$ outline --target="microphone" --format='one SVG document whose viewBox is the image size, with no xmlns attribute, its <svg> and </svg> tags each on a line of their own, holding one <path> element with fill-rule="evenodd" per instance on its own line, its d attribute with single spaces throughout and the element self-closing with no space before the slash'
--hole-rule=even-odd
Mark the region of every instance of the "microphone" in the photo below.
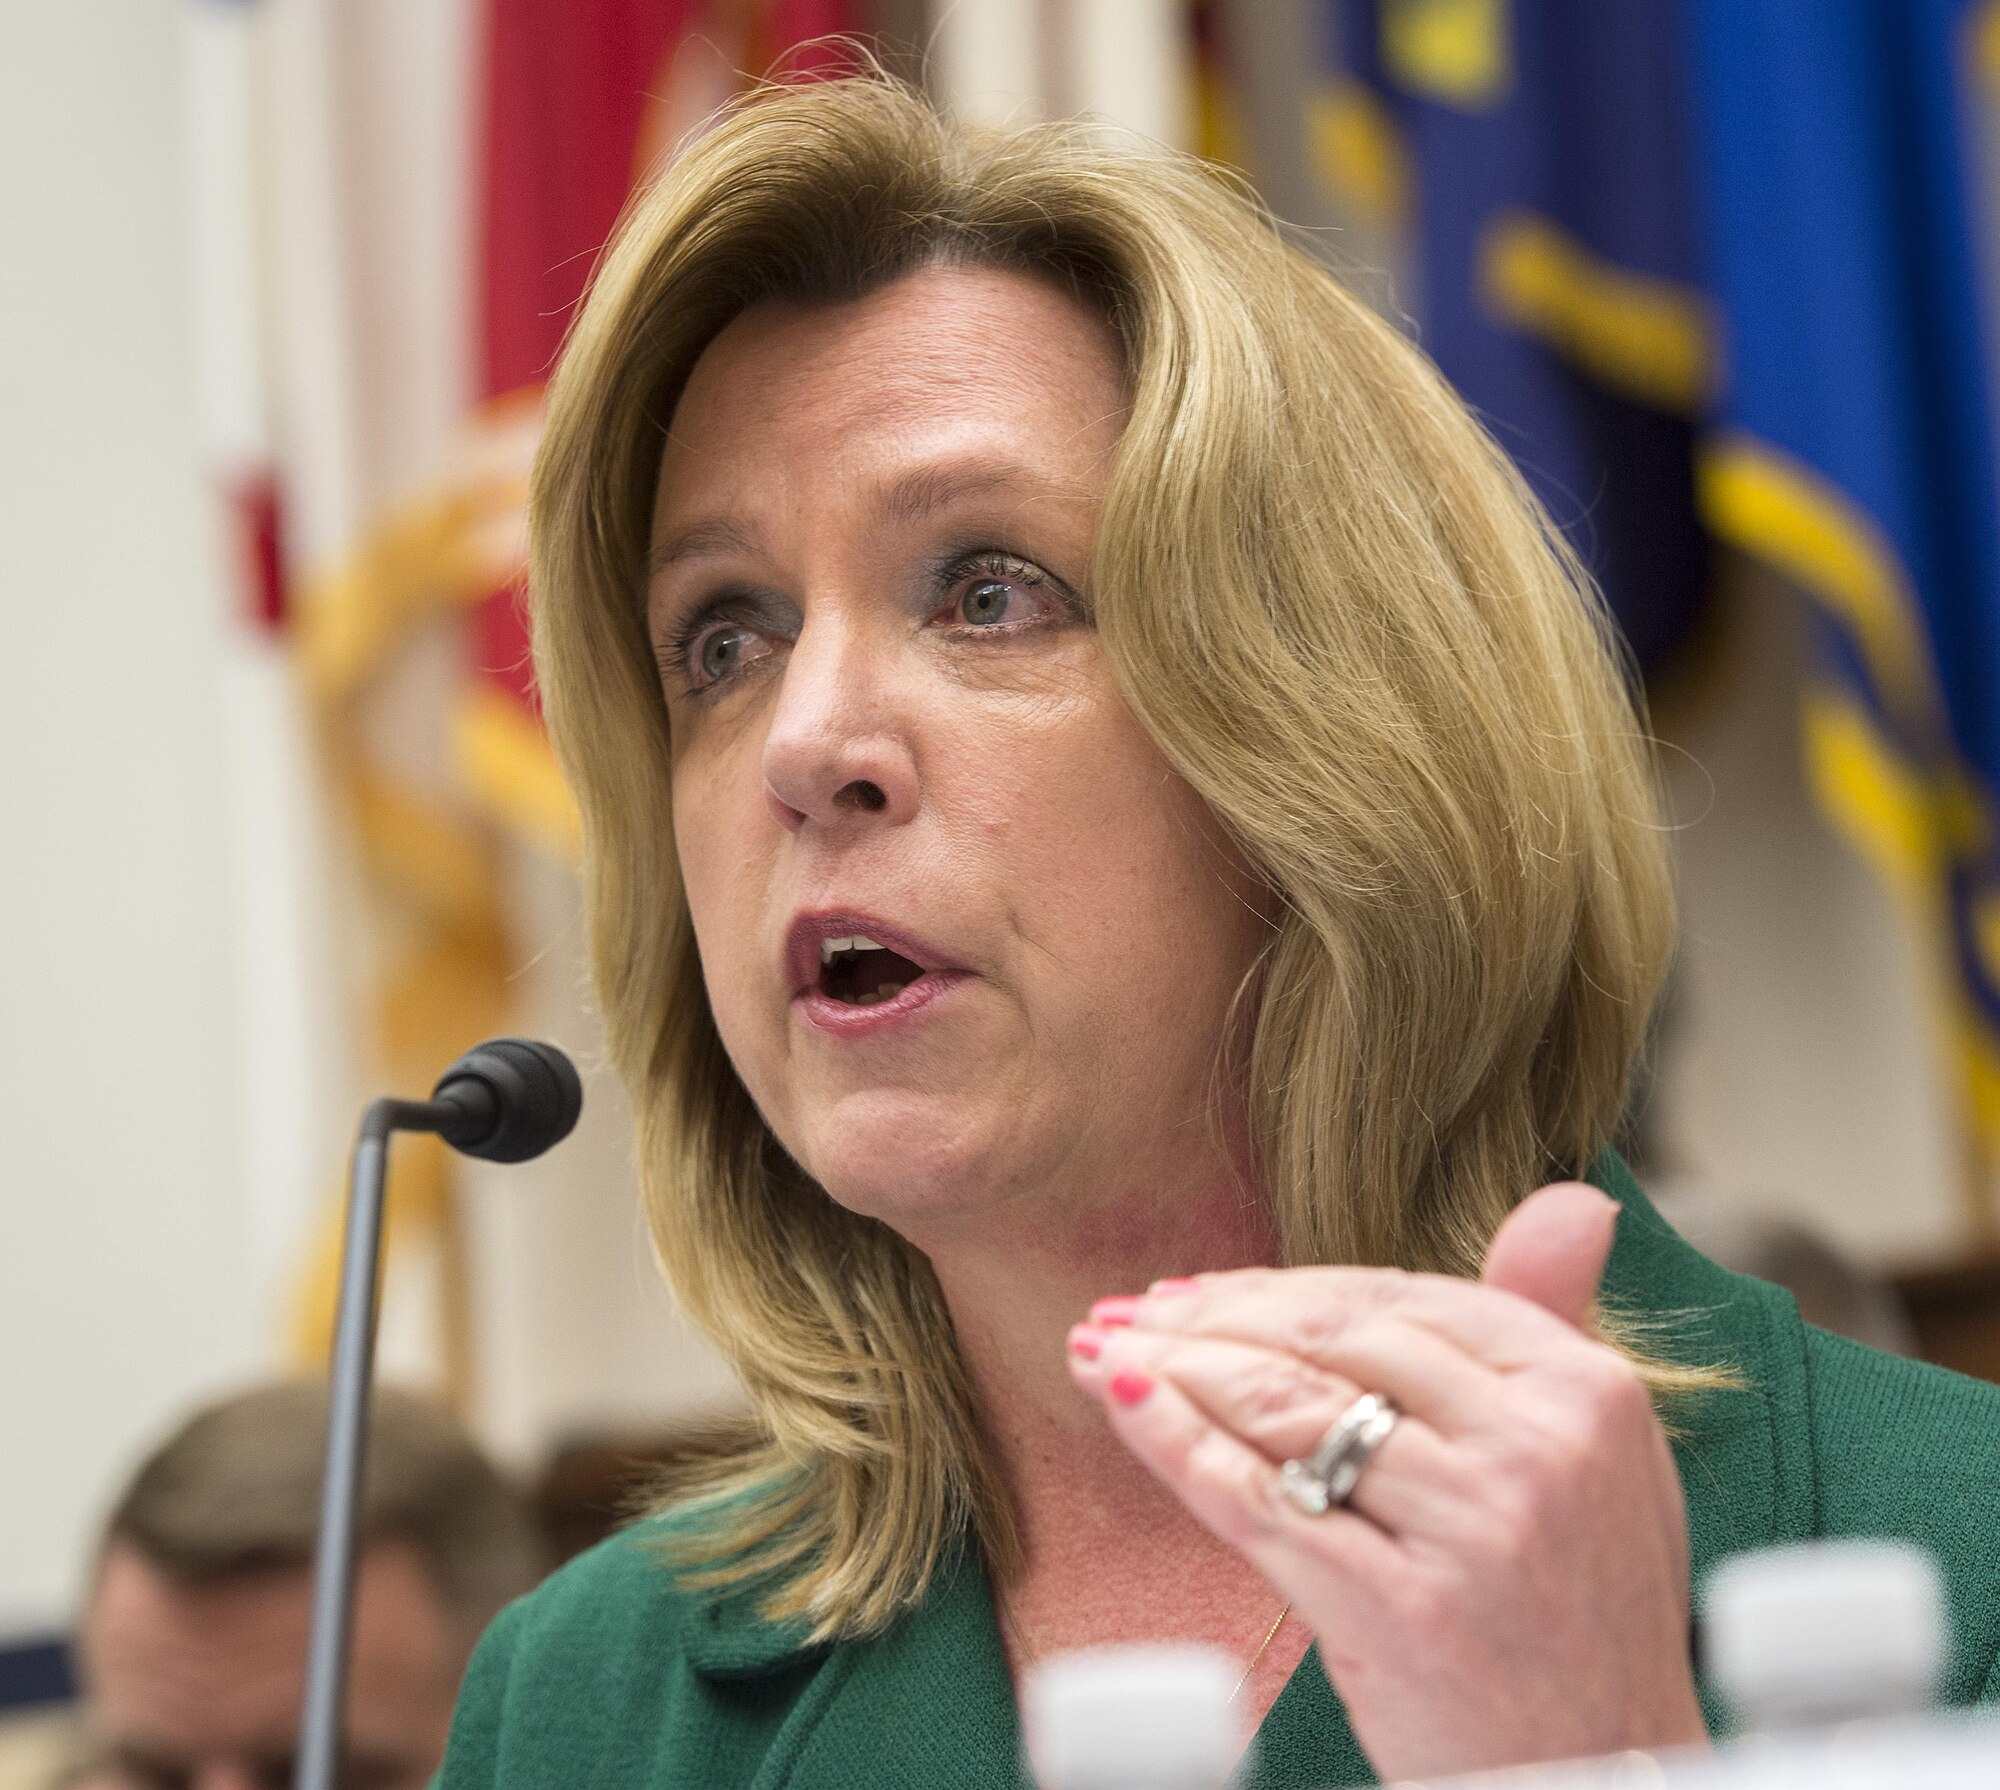
<svg viewBox="0 0 2000 1790">
<path fill-rule="evenodd" d="M 570 1134 L 581 1111 L 582 1091 L 579 1075 L 568 1057 L 554 1046 L 520 1038 L 499 1038 L 481 1045 L 448 1068 L 433 1091 L 433 1104 L 448 1109 L 450 1116 L 434 1127 L 439 1135 L 461 1153 L 492 1161 L 519 1162 L 538 1156 Z"/>
<path fill-rule="evenodd" d="M 295 1790 L 336 1790 L 355 1576 L 355 1552 L 375 1339 L 385 1172 L 390 1139 L 397 1131 L 432 1132 L 463 1153 L 491 1161 L 518 1162 L 537 1157 L 569 1135 L 580 1115 L 583 1088 L 574 1065 L 562 1051 L 544 1042 L 510 1037 L 488 1040 L 449 1066 L 426 1102 L 379 1097 L 364 1112 L 352 1163 L 331 1374 L 327 1451 L 314 1564 L 313 1601 Z"/>
</svg>

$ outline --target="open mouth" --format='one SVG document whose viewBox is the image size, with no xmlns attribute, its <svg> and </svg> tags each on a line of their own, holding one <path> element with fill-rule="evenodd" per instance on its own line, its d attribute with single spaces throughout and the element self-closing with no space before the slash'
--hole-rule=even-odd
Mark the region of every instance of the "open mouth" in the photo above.
<svg viewBox="0 0 2000 1790">
<path fill-rule="evenodd" d="M 892 999 L 925 973 L 922 967 L 889 948 L 864 935 L 822 939 L 820 946 L 819 990 L 829 998 L 844 1005 L 871 1006 Z"/>
</svg>

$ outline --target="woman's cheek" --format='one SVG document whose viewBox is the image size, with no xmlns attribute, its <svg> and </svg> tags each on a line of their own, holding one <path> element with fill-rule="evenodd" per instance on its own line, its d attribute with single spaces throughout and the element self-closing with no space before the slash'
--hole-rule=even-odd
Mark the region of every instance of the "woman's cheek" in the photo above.
<svg viewBox="0 0 2000 1790">
<path fill-rule="evenodd" d="M 771 963 L 759 960 L 760 933 L 769 918 L 768 866 L 760 870 L 749 830 L 759 816 L 735 817 L 727 800 L 718 800 L 715 788 L 692 776 L 676 780 L 675 834 L 683 891 L 693 926 L 711 1012 L 727 1052 L 755 1093 L 761 1056 L 769 1050 L 768 1036 L 781 1031 L 788 1009 L 776 942 L 770 944 Z"/>
</svg>

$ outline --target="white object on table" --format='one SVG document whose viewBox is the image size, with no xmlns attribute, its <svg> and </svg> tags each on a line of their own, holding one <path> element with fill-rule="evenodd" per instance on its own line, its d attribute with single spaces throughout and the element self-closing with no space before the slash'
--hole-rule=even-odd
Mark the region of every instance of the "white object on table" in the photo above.
<svg viewBox="0 0 2000 1790">
<path fill-rule="evenodd" d="M 1090 1649 L 1054 1656 L 1033 1670 L 1024 1688 L 1023 1711 L 1027 1749 L 1037 1785 L 1043 1790 L 1222 1790 L 1243 1751 L 1245 1739 L 1231 1703 L 1241 1664 L 1219 1650 L 1196 1646 L 1154 1645 Z"/>
<path fill-rule="evenodd" d="M 1948 1644 L 1942 1576 L 1930 1555 L 1903 1542 L 1885 1541 L 1816 1541 L 1749 1553 L 1725 1561 L 1707 1579 L 1702 1602 L 1705 1670 L 1745 1731 L 1769 1733 L 1840 1722 L 1914 1715 L 1932 1706 Z"/>
</svg>

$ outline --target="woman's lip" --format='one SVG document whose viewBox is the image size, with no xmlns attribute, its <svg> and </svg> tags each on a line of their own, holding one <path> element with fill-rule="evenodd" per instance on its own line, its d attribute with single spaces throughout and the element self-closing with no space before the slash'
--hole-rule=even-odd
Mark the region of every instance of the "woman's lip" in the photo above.
<svg viewBox="0 0 2000 1790">
<path fill-rule="evenodd" d="M 952 969 L 927 970 L 889 999 L 866 1005 L 840 1002 L 815 985 L 795 994 L 793 1004 L 807 1024 L 837 1037 L 862 1037 L 904 1024 L 971 977 L 969 972 Z"/>
<path fill-rule="evenodd" d="M 794 995 L 805 994 L 818 987 L 823 969 L 821 945 L 825 939 L 858 936 L 868 937 L 905 958 L 927 973 L 947 974 L 960 971 L 965 967 L 951 962 L 929 943 L 890 924 L 853 910 L 824 910 L 797 914 L 788 929 L 785 950 L 787 971 Z"/>
</svg>

